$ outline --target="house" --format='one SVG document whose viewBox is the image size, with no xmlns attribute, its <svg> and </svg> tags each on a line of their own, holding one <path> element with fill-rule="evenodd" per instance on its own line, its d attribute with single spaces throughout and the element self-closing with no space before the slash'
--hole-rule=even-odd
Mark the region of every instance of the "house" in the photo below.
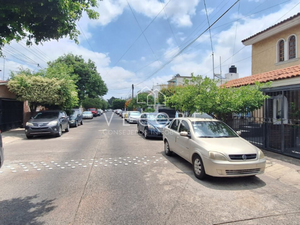
<svg viewBox="0 0 300 225">
<path fill-rule="evenodd" d="M 24 103 L 19 101 L 15 100 L 15 95 L 9 91 L 8 87 L 7 86 L 8 81 L 0 81 L 0 129 L 2 132 L 5 131 L 15 128 L 21 127 L 23 125 L 24 115 Z"/>
<path fill-rule="evenodd" d="M 184 80 L 187 79 L 187 80 L 191 80 L 192 77 L 190 76 L 182 76 L 178 74 L 174 76 L 173 77 L 173 78 L 168 81 L 168 86 L 177 86 L 182 85 L 184 84 Z"/>
<path fill-rule="evenodd" d="M 226 86 L 238 87 L 245 85 L 251 85 L 258 81 L 262 83 L 271 81 L 271 86 L 262 90 L 267 95 L 271 97 L 266 100 L 262 109 L 254 113 L 252 122 L 242 127 L 246 134 L 246 139 L 255 144 L 263 148 L 280 153 L 300 158 L 300 63 L 299 59 L 300 43 L 300 13 L 299 13 L 264 30 L 242 41 L 245 46 L 252 46 L 252 75 L 247 77 L 232 80 L 226 83 Z"/>
</svg>

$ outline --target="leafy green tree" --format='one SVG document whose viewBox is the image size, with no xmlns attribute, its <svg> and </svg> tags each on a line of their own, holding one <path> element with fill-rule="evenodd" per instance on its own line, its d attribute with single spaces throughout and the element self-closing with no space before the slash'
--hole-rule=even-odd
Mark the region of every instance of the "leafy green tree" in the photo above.
<svg viewBox="0 0 300 225">
<path fill-rule="evenodd" d="M 76 29 L 77 25 L 76 23 L 81 17 L 85 11 L 90 19 L 97 19 L 100 15 L 95 11 L 90 8 L 97 6 L 97 0 L 78 0 L 74 1 L 64 0 L 41 0 L 37 1 L 3 0 L 0 5 L 0 55 L 3 46 L 10 43 L 13 40 L 19 41 L 25 39 L 28 45 L 35 43 L 37 44 L 54 39 L 56 40 L 68 36 L 78 44 L 78 35 L 81 33 Z"/>
<path fill-rule="evenodd" d="M 113 102 L 115 99 L 118 99 L 113 96 L 109 99 L 107 99 L 108 105 L 109 103 L 109 108 L 112 108 Z"/>
<path fill-rule="evenodd" d="M 155 112 L 155 109 L 153 108 L 147 108 L 143 111 L 146 112 L 150 112 L 148 113 Z"/>
<path fill-rule="evenodd" d="M 126 100 L 120 99 L 116 98 L 118 99 L 114 99 L 112 103 L 112 108 L 115 109 L 122 109 L 126 106 L 125 105 Z"/>
<path fill-rule="evenodd" d="M 217 81 L 211 79 L 206 77 L 198 76 L 192 76 L 191 81 L 186 81 L 184 85 L 179 87 L 176 87 L 175 94 L 167 99 L 167 105 L 181 111 L 186 111 L 191 114 L 194 112 L 204 112 L 223 120 L 231 113 L 245 113 L 253 111 L 260 108 L 263 105 L 264 101 L 268 97 L 261 92 L 262 87 L 267 86 L 257 82 L 253 85 L 244 86 L 239 88 L 232 88 L 234 87 L 226 88 L 225 86 L 219 87 L 217 85 Z"/>
<path fill-rule="evenodd" d="M 170 97 L 175 94 L 175 88 L 176 90 L 175 86 L 171 86 L 167 88 L 164 88 L 161 90 L 160 91 L 158 94 L 158 103 L 162 104 L 166 104 L 166 100 L 169 96 Z"/>
<path fill-rule="evenodd" d="M 76 104 L 76 98 L 77 93 L 72 92 L 69 88 L 67 80 L 64 79 L 50 78 L 39 76 L 34 76 L 22 74 L 13 76 L 13 78 L 9 80 L 8 85 L 9 90 L 16 95 L 17 100 L 24 101 L 28 101 L 32 116 L 35 112 L 38 105 L 54 105 L 59 107 L 63 109 L 67 109 L 73 106 L 72 104 Z"/>
<path fill-rule="evenodd" d="M 138 93 L 136 98 L 133 98 L 128 105 L 128 110 L 133 110 L 139 108 L 143 109 L 144 110 L 149 107 L 153 107 L 154 103 L 154 96 L 147 92 L 142 92 L 144 93 Z"/>
<path fill-rule="evenodd" d="M 83 100 L 82 104 L 83 108 L 87 109 L 89 108 L 106 109 L 107 107 L 107 102 L 101 98 L 87 98 Z"/>
<path fill-rule="evenodd" d="M 86 63 L 82 57 L 83 56 L 77 56 L 72 54 L 68 54 L 60 57 L 54 61 L 48 63 L 49 69 L 53 67 L 57 67 L 59 65 L 64 64 L 68 66 L 71 71 L 72 77 L 76 82 L 75 83 L 78 89 L 78 97 L 80 103 L 86 98 L 97 98 L 106 94 L 108 90 L 106 85 L 98 72 L 94 62 L 89 59 Z"/>
</svg>

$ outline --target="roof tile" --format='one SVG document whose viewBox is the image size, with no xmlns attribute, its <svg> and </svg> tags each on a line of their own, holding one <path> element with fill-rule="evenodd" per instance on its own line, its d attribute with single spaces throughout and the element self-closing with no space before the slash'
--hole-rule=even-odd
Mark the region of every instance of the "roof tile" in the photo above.
<svg viewBox="0 0 300 225">
<path fill-rule="evenodd" d="M 243 42 L 247 41 L 265 32 L 274 28 L 275 27 L 285 23 L 288 21 L 293 20 L 295 18 L 300 16 L 300 13 L 297 14 L 288 18 L 287 19 L 280 22 L 268 28 L 253 35 L 241 41 Z"/>
<path fill-rule="evenodd" d="M 279 80 L 296 77 L 300 77 L 300 65 L 295 65 L 297 66 L 286 67 L 288 68 L 279 69 L 250 76 L 237 79 L 229 81 L 224 84 L 224 86 L 229 87 L 238 87 L 247 85 L 251 85 L 255 83 L 257 81 L 261 83 L 265 83 L 271 81 Z"/>
</svg>

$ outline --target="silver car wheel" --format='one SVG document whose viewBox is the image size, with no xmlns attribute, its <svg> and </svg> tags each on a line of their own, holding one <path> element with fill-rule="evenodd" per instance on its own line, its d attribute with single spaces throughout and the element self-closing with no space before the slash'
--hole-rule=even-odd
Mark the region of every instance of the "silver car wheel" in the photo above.
<svg viewBox="0 0 300 225">
<path fill-rule="evenodd" d="M 206 174 L 203 162 L 200 156 L 199 155 L 195 155 L 193 158 L 193 170 L 194 174 L 196 177 L 197 178 L 201 180 L 205 178 L 206 176 Z"/>
<path fill-rule="evenodd" d="M 148 134 L 147 127 L 144 131 L 144 136 L 146 140 L 148 138 Z"/>
<path fill-rule="evenodd" d="M 62 135 L 62 127 L 60 126 L 59 125 L 58 132 L 56 135 L 57 137 L 61 137 Z"/>
<path fill-rule="evenodd" d="M 199 176 L 201 174 L 202 170 L 202 166 L 201 162 L 199 158 L 196 158 L 194 162 L 194 170 L 197 176 L 198 175 Z"/>
<path fill-rule="evenodd" d="M 164 143 L 164 147 L 165 153 L 167 156 L 171 156 L 172 155 L 172 151 L 170 149 L 168 141 L 165 141 Z"/>
</svg>

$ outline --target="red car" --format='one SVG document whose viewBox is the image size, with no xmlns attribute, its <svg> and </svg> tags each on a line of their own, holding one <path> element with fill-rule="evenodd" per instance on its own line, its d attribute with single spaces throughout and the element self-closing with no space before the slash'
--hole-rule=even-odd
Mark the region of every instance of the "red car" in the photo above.
<svg viewBox="0 0 300 225">
<path fill-rule="evenodd" d="M 92 112 L 93 116 L 96 117 L 98 116 L 98 113 L 96 108 L 88 108 L 87 110 Z"/>
</svg>

